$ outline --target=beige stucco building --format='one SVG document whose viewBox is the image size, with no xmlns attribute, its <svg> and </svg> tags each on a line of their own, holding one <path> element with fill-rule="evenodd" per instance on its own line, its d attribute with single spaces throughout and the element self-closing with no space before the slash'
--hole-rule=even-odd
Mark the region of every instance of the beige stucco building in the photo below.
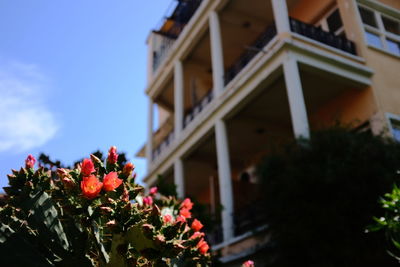
<svg viewBox="0 0 400 267">
<path fill-rule="evenodd" d="M 224 207 L 216 216 L 221 220 L 220 230 L 209 236 L 214 250 L 221 252 L 223 261 L 229 263 L 253 253 L 267 241 L 263 236 L 264 228 L 256 210 L 258 181 L 254 173 L 254 166 L 274 145 L 296 137 L 309 137 L 311 130 L 337 123 L 350 124 L 356 129 L 388 134 L 400 139 L 400 0 L 181 0 L 176 1 L 171 13 L 159 29 L 150 33 L 148 40 L 148 84 L 146 90 L 149 102 L 148 119 L 148 142 L 138 154 L 147 158 L 148 172 L 144 180 L 150 186 L 154 185 L 159 174 L 177 186 L 179 196 L 189 195 L 208 205 L 210 212 L 217 213 L 219 204 Z M 154 115 L 158 116 L 158 125 L 154 125 Z"/>
</svg>

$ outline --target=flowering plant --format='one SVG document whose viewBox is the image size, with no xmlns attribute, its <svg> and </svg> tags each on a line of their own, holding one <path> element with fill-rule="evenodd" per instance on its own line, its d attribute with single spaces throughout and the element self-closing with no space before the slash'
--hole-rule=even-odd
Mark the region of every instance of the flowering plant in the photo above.
<svg viewBox="0 0 400 267">
<path fill-rule="evenodd" d="M 4 255 L 4 263 L 11 257 L 15 265 L 16 255 L 14 246 L 25 246 L 25 253 L 33 258 L 17 259 L 25 264 L 31 261 L 56 264 L 62 266 L 70 266 L 77 264 L 84 266 L 207 266 L 210 260 L 209 247 L 201 230 L 203 225 L 191 216 L 192 202 L 188 199 L 180 201 L 173 197 L 160 196 L 155 187 L 151 189 L 149 195 L 144 195 L 144 188 L 135 183 L 134 166 L 131 162 L 119 167 L 117 149 L 111 146 L 105 162 L 93 155 L 89 159 L 85 159 L 74 169 L 59 168 L 56 172 L 47 171 L 42 167 L 34 170 L 35 160 L 31 155 L 27 158 L 25 167 L 18 171 L 13 170 L 13 174 L 8 176 L 10 186 L 5 188 L 7 195 L 6 205 L 0 208 L 0 251 L 11 251 L 11 255 Z M 28 254 L 29 249 L 35 251 Z"/>
</svg>

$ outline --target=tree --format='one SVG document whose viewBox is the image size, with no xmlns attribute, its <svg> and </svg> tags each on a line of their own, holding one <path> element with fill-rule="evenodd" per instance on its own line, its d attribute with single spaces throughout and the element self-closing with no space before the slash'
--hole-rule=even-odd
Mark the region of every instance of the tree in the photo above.
<svg viewBox="0 0 400 267">
<path fill-rule="evenodd" d="M 263 181 L 263 187 L 265 198 L 265 210 L 270 231 L 271 239 L 267 251 L 269 266 L 395 266 L 395 261 L 386 254 L 384 236 L 377 233 L 366 234 L 365 229 L 371 222 L 372 216 L 380 213 L 378 199 L 384 192 L 388 192 L 394 182 L 398 180 L 398 174 L 400 155 L 400 145 L 390 140 L 365 132 L 357 134 L 342 127 L 313 133 L 310 140 L 298 140 L 266 157 L 258 168 Z"/>
</svg>

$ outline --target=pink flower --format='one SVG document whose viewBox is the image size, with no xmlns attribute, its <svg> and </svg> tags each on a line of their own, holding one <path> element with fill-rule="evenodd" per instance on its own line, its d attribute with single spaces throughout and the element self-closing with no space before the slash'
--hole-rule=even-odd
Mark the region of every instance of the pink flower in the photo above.
<svg viewBox="0 0 400 267">
<path fill-rule="evenodd" d="M 255 267 L 255 265 L 253 261 L 249 260 L 248 260 L 242 264 L 242 267 Z"/>
<path fill-rule="evenodd" d="M 155 195 L 158 191 L 158 188 L 157 187 L 154 187 L 150 188 L 149 194 L 151 195 Z"/>
<path fill-rule="evenodd" d="M 181 207 L 183 209 L 191 210 L 193 206 L 193 204 L 189 198 L 187 198 L 182 202 Z"/>
<path fill-rule="evenodd" d="M 25 161 L 25 164 L 26 168 L 33 168 L 36 161 L 36 159 L 30 154 L 29 154 Z"/>
<path fill-rule="evenodd" d="M 117 149 L 115 146 L 112 146 L 109 150 L 107 161 L 108 163 L 113 164 L 117 163 L 118 158 Z"/>
<path fill-rule="evenodd" d="M 110 172 L 104 177 L 103 182 L 103 187 L 105 191 L 113 191 L 117 188 L 122 184 L 122 179 L 119 179 L 118 176 L 117 172 Z"/>
<path fill-rule="evenodd" d="M 201 237 L 204 237 L 205 234 L 201 232 L 195 232 L 189 239 L 193 240 L 194 239 Z"/>
<path fill-rule="evenodd" d="M 153 198 L 151 196 L 147 196 L 143 198 L 143 204 L 145 205 L 149 205 L 150 207 L 153 203 Z"/>
<path fill-rule="evenodd" d="M 172 223 L 173 219 L 173 217 L 171 215 L 167 214 L 163 216 L 164 225 L 165 224 L 170 223 Z"/>
<path fill-rule="evenodd" d="M 95 170 L 93 162 L 92 163 L 91 159 L 84 159 L 82 163 L 81 170 L 82 175 L 85 176 L 90 176 Z"/>
<path fill-rule="evenodd" d="M 195 231 L 196 232 L 200 231 L 201 229 L 202 227 L 203 229 L 203 225 L 199 220 L 195 219 L 194 219 L 193 223 L 192 221 L 191 229 Z"/>
</svg>

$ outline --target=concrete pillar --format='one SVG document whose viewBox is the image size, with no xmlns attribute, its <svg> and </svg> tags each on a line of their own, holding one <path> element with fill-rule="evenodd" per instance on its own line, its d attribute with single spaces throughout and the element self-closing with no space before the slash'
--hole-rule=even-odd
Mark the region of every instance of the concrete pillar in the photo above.
<svg viewBox="0 0 400 267">
<path fill-rule="evenodd" d="M 154 116 L 153 111 L 153 101 L 150 96 L 149 98 L 148 105 L 148 127 L 147 138 L 146 151 L 147 165 L 147 169 L 150 170 L 150 166 L 152 161 L 153 143 L 153 120 Z"/>
<path fill-rule="evenodd" d="M 184 109 L 184 87 L 183 66 L 182 62 L 179 60 L 175 62 L 174 71 L 174 121 L 175 119 L 174 126 L 174 135 L 176 139 L 178 139 L 183 127 Z"/>
<path fill-rule="evenodd" d="M 215 97 L 219 95 L 223 92 L 224 86 L 224 73 L 223 52 L 221 34 L 220 24 L 218 15 L 216 11 L 212 11 L 209 16 L 209 20 L 211 49 L 212 68 L 213 74 L 213 84 Z"/>
<path fill-rule="evenodd" d="M 290 27 L 288 10 L 286 0 L 271 0 L 272 4 L 273 11 L 277 33 L 290 32 Z"/>
<path fill-rule="evenodd" d="M 223 238 L 225 242 L 233 238 L 234 234 L 233 210 L 234 206 L 233 201 L 233 190 L 231 176 L 231 172 L 229 152 L 227 133 L 225 122 L 221 120 L 217 120 L 215 126 L 216 143 L 218 168 L 219 184 L 220 196 L 221 204 L 223 205 L 222 216 Z"/>
<path fill-rule="evenodd" d="M 178 158 L 174 163 L 174 182 L 177 187 L 177 194 L 178 198 L 182 198 L 181 199 L 185 197 L 185 191 L 184 174 L 183 163 L 181 158 Z"/>
<path fill-rule="evenodd" d="M 308 120 L 306 108 L 301 82 L 297 61 L 293 57 L 289 56 L 285 60 L 283 64 L 284 76 L 289 103 L 290 113 L 291 113 L 292 125 L 294 132 L 295 137 L 297 138 L 301 137 L 306 138 L 310 138 L 310 133 Z"/>
</svg>

